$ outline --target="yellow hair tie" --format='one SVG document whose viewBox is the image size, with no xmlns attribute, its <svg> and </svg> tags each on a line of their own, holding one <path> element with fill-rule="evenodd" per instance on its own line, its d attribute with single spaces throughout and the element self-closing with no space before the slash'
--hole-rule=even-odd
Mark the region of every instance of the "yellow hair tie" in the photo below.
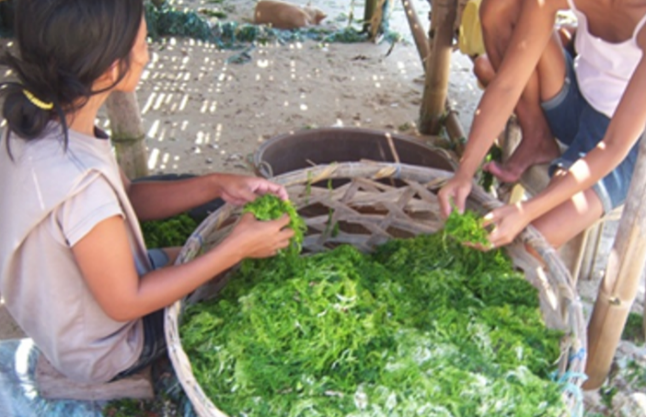
<svg viewBox="0 0 646 417">
<path fill-rule="evenodd" d="M 51 110 L 53 107 L 53 103 L 49 102 L 49 103 L 42 101 L 36 97 L 29 91 L 25 89 L 23 89 L 23 94 L 27 97 L 29 101 L 37 107 L 43 110 Z"/>
</svg>

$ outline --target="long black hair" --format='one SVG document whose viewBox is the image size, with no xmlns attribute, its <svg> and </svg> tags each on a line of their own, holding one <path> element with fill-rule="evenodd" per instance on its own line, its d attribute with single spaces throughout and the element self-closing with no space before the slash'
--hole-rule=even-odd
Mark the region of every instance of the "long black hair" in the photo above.
<svg viewBox="0 0 646 417">
<path fill-rule="evenodd" d="M 8 124 L 6 139 L 7 148 L 11 131 L 26 141 L 40 137 L 49 121 L 56 119 L 61 123 L 67 144 L 67 127 L 65 115 L 73 113 L 86 104 L 91 95 L 101 92 L 92 90 L 93 83 L 105 73 L 115 61 L 119 63 L 119 76 L 113 87 L 126 75 L 130 67 L 130 52 L 134 44 L 143 17 L 143 0 L 17 0 L 15 7 L 14 28 L 18 54 L 7 53 L 0 59 L 0 63 L 8 66 L 16 80 L 4 83 L 0 92 L 4 97 L 2 113 Z M 53 103 L 52 109 L 44 109 L 33 102 Z M 27 96 L 31 94 L 37 100 L 31 100 Z"/>
</svg>

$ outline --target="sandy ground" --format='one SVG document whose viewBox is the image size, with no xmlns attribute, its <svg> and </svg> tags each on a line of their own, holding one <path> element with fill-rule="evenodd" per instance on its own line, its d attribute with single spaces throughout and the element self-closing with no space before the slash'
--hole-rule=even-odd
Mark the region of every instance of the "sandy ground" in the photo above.
<svg viewBox="0 0 646 417">
<path fill-rule="evenodd" d="M 379 128 L 415 134 L 424 82 L 422 65 L 416 48 L 410 42 L 409 30 L 399 3 L 393 10 L 392 28 L 405 36 L 405 40 L 396 44 L 389 54 L 390 43 L 324 44 L 308 41 L 301 43 L 256 45 L 249 53 L 250 60 L 242 64 L 228 63 L 229 58 L 235 58 L 242 51 L 218 50 L 212 45 L 184 39 L 171 39 L 151 45 L 151 61 L 137 93 L 148 137 L 149 167 L 151 173 L 166 172 L 202 173 L 217 170 L 252 172 L 245 162 L 263 141 L 275 135 L 313 127 L 352 126 Z M 480 94 L 470 74 L 470 60 L 459 56 L 454 65 L 451 87 L 463 125 L 469 126 L 475 103 Z M 317 5 L 329 15 L 325 27 L 342 27 L 348 22 L 341 19 L 349 14 L 347 7 L 327 2 Z M 232 11 L 229 18 L 241 20 L 252 15 L 253 1 L 247 0 L 219 7 Z M 210 3 L 202 4 L 197 1 L 176 2 L 194 9 L 213 8 Z M 429 6 L 427 2 L 419 1 L 418 10 L 424 21 Z M 362 12 L 364 6 L 357 4 L 356 9 Z"/>
<path fill-rule="evenodd" d="M 248 53 L 248 60 L 240 65 L 229 61 L 242 51 L 219 50 L 213 45 L 187 39 L 167 39 L 150 45 L 151 61 L 143 75 L 137 94 L 147 138 L 149 173 L 203 173 L 219 171 L 253 174 L 254 168 L 250 161 L 261 143 L 276 135 L 313 127 L 352 126 L 383 129 L 416 135 L 424 81 L 423 69 L 400 3 L 396 2 L 391 15 L 391 28 L 404 36 L 393 48 L 389 43 L 326 44 L 310 41 L 299 43 L 255 45 Z M 481 93 L 471 72 L 471 61 L 455 52 L 452 63 L 449 96 L 464 129 L 468 132 L 473 114 Z M 252 16 L 254 0 L 226 1 L 220 5 L 208 0 L 177 0 L 171 3 L 180 8 L 222 10 L 228 13 L 228 20 L 244 21 Z M 603 240 L 593 279 L 579 282 L 579 292 L 589 314 L 612 240 L 616 221 Z M 357 19 L 363 15 L 363 2 L 345 3 L 326 0 L 315 5 L 328 13 L 324 26 L 343 27 L 352 11 Z M 0 339 L 19 337 L 20 333 L 0 307 Z M 646 352 L 623 344 L 619 354 L 624 362 L 634 359 L 643 365 L 646 361 Z M 413 0 L 423 25 L 428 25 L 429 2 Z M 591 405 L 587 408 L 601 411 L 598 393 L 588 395 Z M 641 314 L 644 296 L 643 283 L 633 310 Z M 109 131 L 108 119 L 102 114 L 97 123 Z M 627 395 L 636 389 L 622 386 L 622 393 Z"/>
</svg>

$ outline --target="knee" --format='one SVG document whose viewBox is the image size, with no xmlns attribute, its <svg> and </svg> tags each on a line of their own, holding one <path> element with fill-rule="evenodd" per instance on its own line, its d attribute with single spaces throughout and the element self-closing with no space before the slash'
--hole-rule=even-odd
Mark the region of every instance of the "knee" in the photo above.
<svg viewBox="0 0 646 417">
<path fill-rule="evenodd" d="M 494 30 L 503 26 L 508 26 L 514 23 L 512 20 L 517 16 L 521 6 L 521 0 L 482 0 L 479 11 L 481 24 L 484 32 Z"/>
<path fill-rule="evenodd" d="M 495 75 L 495 71 L 487 55 L 479 55 L 474 61 L 473 71 L 475 75 L 481 83 L 485 86 L 493 79 Z"/>
</svg>

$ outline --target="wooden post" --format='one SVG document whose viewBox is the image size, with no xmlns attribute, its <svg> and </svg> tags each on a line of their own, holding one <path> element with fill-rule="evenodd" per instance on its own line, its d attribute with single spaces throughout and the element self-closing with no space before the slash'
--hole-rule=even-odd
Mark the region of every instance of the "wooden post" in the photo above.
<svg viewBox="0 0 646 417">
<path fill-rule="evenodd" d="M 456 14 L 457 4 L 456 0 L 432 0 L 431 34 L 431 44 L 432 58 L 426 60 L 426 80 L 424 90 L 423 101 L 420 114 L 420 132 L 426 134 L 437 135 L 441 128 L 441 124 L 445 109 L 445 105 L 448 92 L 448 84 L 453 38 L 453 31 Z"/>
<path fill-rule="evenodd" d="M 366 0 L 365 4 L 364 15 L 363 32 L 369 32 L 370 28 L 371 20 L 378 4 L 378 0 Z"/>
<path fill-rule="evenodd" d="M 586 366 L 586 373 L 589 379 L 583 384 L 585 390 L 598 389 L 606 379 L 632 304 L 636 295 L 642 273 L 646 264 L 646 140 L 642 136 L 637 162 L 613 247 L 609 257 L 604 277 L 600 285 L 593 311 L 588 327 L 588 360 Z"/>
<path fill-rule="evenodd" d="M 402 0 L 402 4 L 421 60 L 423 68 L 427 70 L 427 61 L 431 56 L 431 50 L 428 38 L 422 26 L 411 0 Z M 445 103 L 446 118 L 445 125 L 450 139 L 455 144 L 457 153 L 462 154 L 464 143 L 466 136 L 455 111 L 451 108 L 448 97 Z"/>
<path fill-rule="evenodd" d="M 106 102 L 106 106 L 112 133 L 111 139 L 115 147 L 118 162 L 124 172 L 128 178 L 133 179 L 148 175 L 147 162 L 147 153 L 145 145 L 145 135 L 141 119 L 140 112 L 135 93 L 112 92 Z"/>
</svg>

